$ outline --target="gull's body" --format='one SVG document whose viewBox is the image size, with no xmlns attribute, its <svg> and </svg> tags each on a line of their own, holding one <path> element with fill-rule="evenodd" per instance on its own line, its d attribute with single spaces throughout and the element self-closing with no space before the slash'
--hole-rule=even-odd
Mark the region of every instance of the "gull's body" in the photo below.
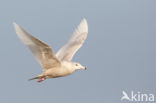
<svg viewBox="0 0 156 103">
<path fill-rule="evenodd" d="M 24 44 L 28 46 L 28 47 L 31 51 L 35 57 L 42 67 L 43 69 L 43 73 L 29 80 L 38 79 L 39 79 L 38 83 L 46 79 L 47 78 L 53 78 L 62 77 L 71 74 L 75 71 L 81 69 L 85 69 L 87 68 L 78 63 L 70 61 L 72 60 L 72 58 L 76 52 L 83 44 L 87 36 L 88 32 L 88 25 L 86 20 L 84 19 L 83 19 L 75 31 L 72 35 L 68 42 L 56 53 L 56 56 L 50 46 L 46 44 L 40 40 L 36 38 L 30 34 L 17 24 L 15 22 L 14 25 L 15 29 L 18 36 Z"/>
</svg>

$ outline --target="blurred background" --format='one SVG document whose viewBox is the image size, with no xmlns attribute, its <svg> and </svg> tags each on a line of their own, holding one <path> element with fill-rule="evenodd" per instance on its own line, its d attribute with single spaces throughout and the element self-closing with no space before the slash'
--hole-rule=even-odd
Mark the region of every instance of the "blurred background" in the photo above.
<svg viewBox="0 0 156 103">
<path fill-rule="evenodd" d="M 156 74 L 156 19 L 156 0 L 4 0 L 0 0 L 0 60 L 1 64 L 0 81 L 0 102 L 3 103 L 67 103 L 116 103 L 125 102 L 120 100 L 121 99 L 123 90 L 129 93 L 133 90 L 134 92 L 149 93 L 156 94 L 156 86 L 155 82 Z M 41 83 L 37 83 L 36 81 L 28 81 L 28 79 L 37 75 L 40 74 L 42 69 L 25 45 L 21 43 L 21 42 L 16 35 L 12 23 L 15 22 L 20 25 L 33 35 L 51 46 L 56 53 L 66 42 L 72 33 L 83 18 L 87 19 L 89 27 L 88 37 L 82 48 L 77 52 L 72 61 L 80 62 L 83 65 L 87 66 L 87 71 L 78 71 L 71 75 L 66 77 L 54 79 L 49 79 Z"/>
</svg>

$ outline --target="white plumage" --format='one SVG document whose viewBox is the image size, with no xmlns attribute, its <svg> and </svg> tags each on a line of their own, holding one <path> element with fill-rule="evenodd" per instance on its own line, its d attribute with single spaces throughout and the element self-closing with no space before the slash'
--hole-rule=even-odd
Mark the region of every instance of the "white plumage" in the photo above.
<svg viewBox="0 0 156 103">
<path fill-rule="evenodd" d="M 83 19 L 77 28 L 73 33 L 71 37 L 67 43 L 57 52 L 56 57 L 51 47 L 40 40 L 36 38 L 30 34 L 16 23 L 13 23 L 16 31 L 16 33 L 20 39 L 31 51 L 44 70 L 43 73 L 29 80 L 38 79 L 39 79 L 38 82 L 40 82 L 46 79 L 47 78 L 53 78 L 65 76 L 70 74 L 77 70 L 82 69 L 86 69 L 86 67 L 85 67 L 80 64 L 75 62 L 71 62 L 72 58 L 76 52 L 83 44 L 87 37 L 88 31 L 88 25 L 86 19 Z"/>
</svg>

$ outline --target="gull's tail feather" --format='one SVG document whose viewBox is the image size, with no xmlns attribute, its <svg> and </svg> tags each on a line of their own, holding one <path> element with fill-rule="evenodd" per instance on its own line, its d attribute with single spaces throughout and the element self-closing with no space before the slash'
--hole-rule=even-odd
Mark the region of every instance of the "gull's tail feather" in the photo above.
<svg viewBox="0 0 156 103">
<path fill-rule="evenodd" d="M 46 77 L 43 75 L 39 75 L 37 76 L 29 79 L 29 80 L 40 79 Z"/>
<path fill-rule="evenodd" d="M 31 80 L 38 79 L 39 79 L 38 75 L 37 77 L 30 78 L 29 81 Z"/>
</svg>

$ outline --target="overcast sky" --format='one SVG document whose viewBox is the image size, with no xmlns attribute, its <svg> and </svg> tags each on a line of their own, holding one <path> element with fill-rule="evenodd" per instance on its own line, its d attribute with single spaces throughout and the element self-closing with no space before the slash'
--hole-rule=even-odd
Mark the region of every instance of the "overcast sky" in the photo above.
<svg viewBox="0 0 156 103">
<path fill-rule="evenodd" d="M 152 93 L 156 95 L 156 82 L 155 84 L 156 72 L 156 0 L 0 0 L 0 60 L 1 64 L 0 81 L 0 102 L 3 103 L 121 103 L 120 97 L 121 98 L 123 90 L 129 93 L 132 91 L 144 93 Z M 36 81 L 28 81 L 28 79 L 41 73 L 42 69 L 25 45 L 21 43 L 21 42 L 16 35 L 12 23 L 15 22 L 20 25 L 33 35 L 51 46 L 56 53 L 64 44 L 68 39 L 83 17 L 87 19 L 89 27 L 88 37 L 82 48 L 75 54 L 73 61 L 79 62 L 87 67 L 87 71 L 80 70 L 69 76 L 56 79 L 49 79 L 41 83 L 37 83 Z"/>
</svg>

